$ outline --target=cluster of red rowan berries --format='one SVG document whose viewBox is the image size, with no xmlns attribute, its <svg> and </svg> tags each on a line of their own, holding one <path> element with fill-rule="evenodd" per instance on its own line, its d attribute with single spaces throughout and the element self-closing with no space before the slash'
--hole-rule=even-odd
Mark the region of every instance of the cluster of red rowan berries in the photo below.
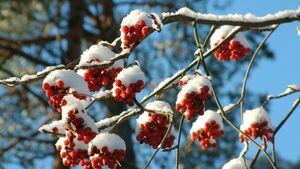
<svg viewBox="0 0 300 169">
<path fill-rule="evenodd" d="M 170 120 L 169 120 L 168 116 L 167 116 L 163 114 L 155 113 L 143 112 L 146 113 L 148 117 L 148 121 L 144 123 L 140 124 L 138 124 L 139 132 L 136 137 L 137 141 L 138 141 L 142 144 L 143 143 L 151 145 L 154 149 L 157 149 L 162 140 L 166 133 L 170 124 Z M 163 149 L 168 148 L 170 148 L 173 144 L 175 137 L 175 136 L 171 134 L 171 135 L 167 137 L 167 138 L 162 146 Z"/>
<path fill-rule="evenodd" d="M 90 91 L 97 91 L 101 89 L 102 87 L 106 87 L 112 84 L 114 81 L 117 75 L 122 69 L 121 67 L 115 68 L 111 67 L 109 68 L 91 68 L 86 70 L 83 76 L 85 81 L 87 84 Z"/>
<path fill-rule="evenodd" d="M 52 106 L 57 109 L 58 112 L 61 112 L 61 107 L 65 105 L 66 103 L 67 102 L 62 102 L 64 96 L 71 93 L 69 93 L 69 88 L 67 87 L 65 87 L 64 82 L 61 80 L 57 80 L 54 85 L 51 86 L 49 83 L 43 83 L 42 89 L 46 92 L 46 95 L 49 99 L 48 103 Z M 79 94 L 75 92 L 72 93 L 76 98 L 81 99 L 85 99 L 86 97 L 85 95 Z"/>
<path fill-rule="evenodd" d="M 100 147 L 102 148 L 97 148 L 97 146 L 92 146 L 92 148 L 89 153 L 91 161 L 92 167 L 96 169 L 102 169 L 103 166 L 107 165 L 108 167 L 108 168 L 112 169 L 116 168 L 117 164 L 124 159 L 125 154 L 125 150 L 119 149 L 121 150 L 116 149 L 112 151 L 106 146 Z"/>
<path fill-rule="evenodd" d="M 67 122 L 69 127 L 70 126 L 73 128 L 70 130 L 74 130 L 77 134 L 78 135 L 77 138 L 78 140 L 84 142 L 82 143 L 88 144 L 97 134 L 96 132 L 92 130 L 92 128 L 85 124 L 83 117 L 78 116 L 78 111 L 79 110 L 75 109 L 68 112 L 68 117 Z M 84 115 L 83 113 L 82 115 Z"/>
<path fill-rule="evenodd" d="M 255 139 L 259 137 L 260 137 L 262 140 L 264 136 L 265 137 L 267 141 L 272 141 L 272 139 L 273 129 L 269 127 L 268 121 L 266 120 L 261 121 L 263 122 L 259 122 L 251 124 L 251 126 L 245 130 L 243 132 L 249 136 Z M 242 135 L 240 135 L 240 141 L 243 142 L 248 140 L 248 138 Z"/>
<path fill-rule="evenodd" d="M 186 119 L 188 120 L 199 115 L 203 115 L 205 106 L 204 104 L 207 99 L 208 101 L 211 97 L 209 90 L 210 90 L 208 86 L 203 86 L 203 87 L 199 89 L 199 93 L 194 91 L 190 93 L 186 93 L 184 97 L 180 102 L 176 104 L 176 109 L 182 114 L 184 114 Z"/>
<path fill-rule="evenodd" d="M 136 93 L 139 93 L 144 87 L 144 82 L 142 80 L 138 80 L 136 83 L 132 83 L 128 86 L 126 87 L 123 83 L 122 85 L 122 81 L 118 79 L 116 79 L 114 85 L 116 86 L 113 89 L 115 94 L 114 99 L 117 101 L 124 101 L 128 104 L 133 106 L 134 100 Z"/>
<path fill-rule="evenodd" d="M 74 167 L 79 164 L 80 164 L 87 167 L 91 164 L 90 163 L 88 160 L 85 160 L 89 158 L 89 157 L 87 149 L 82 149 L 78 147 L 76 147 L 77 145 L 75 144 L 80 142 L 77 138 L 72 132 L 68 132 L 65 138 L 59 138 L 64 140 L 62 144 L 56 144 L 56 148 L 59 152 L 60 150 L 60 155 L 63 160 L 63 164 L 66 166 L 69 166 Z"/>
<path fill-rule="evenodd" d="M 136 45 L 148 35 L 153 31 L 153 28 L 146 25 L 144 20 L 140 20 L 138 23 L 132 26 L 129 26 L 125 25 L 121 27 L 121 31 L 123 34 L 123 44 L 124 48 L 131 48 Z"/>
<path fill-rule="evenodd" d="M 194 141 L 198 140 L 201 145 L 203 151 L 207 150 L 209 148 L 213 147 L 213 148 L 217 146 L 215 139 L 223 135 L 224 132 L 218 123 L 214 120 L 205 123 L 205 127 L 197 131 L 193 131 L 191 134 L 191 140 Z"/>
<path fill-rule="evenodd" d="M 214 53 L 215 56 L 218 60 L 223 61 L 231 59 L 232 60 L 237 61 L 243 58 L 250 52 L 250 48 L 247 47 L 240 43 L 240 42 L 236 40 L 232 40 L 229 42 L 227 42 L 219 47 Z M 217 42 L 213 45 L 218 45 L 218 42 Z M 220 38 L 223 39 L 224 39 L 224 37 Z"/>
</svg>

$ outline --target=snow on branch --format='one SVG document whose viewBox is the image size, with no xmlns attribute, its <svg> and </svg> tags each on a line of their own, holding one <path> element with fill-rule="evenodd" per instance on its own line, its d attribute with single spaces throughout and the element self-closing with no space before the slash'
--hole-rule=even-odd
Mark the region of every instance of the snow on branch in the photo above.
<svg viewBox="0 0 300 169">
<path fill-rule="evenodd" d="M 274 24 L 278 24 L 296 21 L 300 21 L 300 8 L 293 10 L 288 10 L 280 11 L 274 14 L 268 14 L 264 16 L 260 17 L 254 15 L 250 13 L 244 15 L 238 14 L 218 15 L 210 14 L 198 13 L 186 7 L 182 7 L 178 11 L 170 13 L 162 13 L 163 18 L 162 20 L 163 24 L 167 24 L 169 23 L 181 21 L 188 22 L 194 21 L 198 23 L 218 25 L 232 25 L 250 27 L 262 27 L 269 26 Z"/>
<path fill-rule="evenodd" d="M 0 80 L 0 84 L 2 84 L 8 86 L 12 86 L 10 87 L 20 84 L 29 83 L 43 78 L 53 71 L 57 70 L 66 69 L 72 67 L 69 65 L 58 65 L 56 66 L 49 66 L 47 67 L 43 70 L 35 74 L 27 75 L 27 74 L 21 77 L 11 77 L 6 79 L 2 79 Z M 83 65 L 85 64 L 75 66 L 74 70 L 83 69 L 94 68 L 107 67 L 112 65 L 117 61 L 125 58 L 129 56 L 131 52 L 130 50 L 125 49 L 114 57 L 109 60 L 110 61 L 106 61 L 99 63 L 95 63 L 87 65 Z"/>
<path fill-rule="evenodd" d="M 29 75 L 27 74 L 21 77 L 11 77 L 6 79 L 2 79 L 0 80 L 0 84 L 6 85 L 9 86 L 15 86 L 17 84 L 22 84 L 32 82 L 36 80 L 44 78 L 47 75 L 51 72 L 57 70 L 66 69 L 66 66 L 64 65 L 58 65 L 56 66 L 49 66 L 45 68 L 45 69 L 41 71 L 36 73 L 36 74 Z"/>
</svg>

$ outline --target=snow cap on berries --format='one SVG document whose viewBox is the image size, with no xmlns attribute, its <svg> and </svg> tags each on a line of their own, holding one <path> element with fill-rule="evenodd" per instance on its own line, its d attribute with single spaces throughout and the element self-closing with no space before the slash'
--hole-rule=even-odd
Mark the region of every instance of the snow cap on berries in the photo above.
<svg viewBox="0 0 300 169">
<path fill-rule="evenodd" d="M 61 120 L 54 120 L 56 121 L 52 121 L 50 124 L 46 124 L 40 127 L 39 130 L 41 132 L 49 132 L 51 133 L 63 135 L 66 134 L 64 127 L 64 122 Z"/>
<path fill-rule="evenodd" d="M 94 146 L 95 146 L 100 149 L 104 147 L 107 147 L 112 153 L 115 150 L 126 150 L 126 145 L 124 140 L 119 136 L 113 133 L 100 133 L 90 142 L 93 142 L 89 144 L 89 151 L 91 151 L 93 147 Z"/>
<path fill-rule="evenodd" d="M 77 74 L 73 71 L 64 69 L 65 70 L 57 70 L 53 71 L 49 74 L 46 77 L 43 81 L 43 84 L 48 84 L 51 86 L 55 86 L 57 81 L 62 81 L 63 83 L 64 88 L 68 88 L 72 91 L 75 91 L 80 94 L 89 94 L 89 90 L 83 78 Z"/>
<path fill-rule="evenodd" d="M 222 168 L 223 169 L 246 169 L 250 167 L 250 162 L 249 160 L 245 160 L 242 158 L 236 158 L 231 160 L 225 164 L 224 165 Z"/>
<path fill-rule="evenodd" d="M 210 39 L 210 46 L 213 47 L 217 45 L 221 39 L 225 38 L 232 32 L 235 27 L 235 26 L 228 25 L 224 25 L 217 29 L 213 34 Z M 239 33 L 235 35 L 235 37 L 230 41 L 239 41 L 243 46 L 248 47 L 249 47 L 249 44 L 247 40 L 243 35 L 242 33 Z"/>
<path fill-rule="evenodd" d="M 136 10 L 134 10 L 129 13 L 122 21 L 121 26 L 121 30 L 120 28 L 121 34 L 122 48 L 125 49 L 129 49 L 136 45 L 142 40 L 146 37 L 154 30 L 152 26 L 152 19 L 148 17 L 148 14 L 142 11 Z"/>
<path fill-rule="evenodd" d="M 148 103 L 145 107 L 146 109 L 156 111 L 154 112 L 150 112 L 144 111 L 137 119 L 137 123 L 138 125 L 137 130 L 137 134 L 136 138 L 141 144 L 143 143 L 151 145 L 155 150 L 158 147 L 166 133 L 167 133 L 168 129 L 171 124 L 170 123 L 173 119 L 168 115 L 173 113 L 170 106 L 167 102 L 161 101 L 155 101 Z M 175 138 L 174 133 L 174 129 L 172 128 L 170 133 L 168 133 L 168 136 L 162 146 L 163 149 L 171 147 L 173 143 Z"/>
<path fill-rule="evenodd" d="M 76 139 L 76 137 L 75 137 L 72 142 L 73 142 L 75 146 L 74 145 L 74 150 L 76 151 L 80 149 L 83 150 L 88 150 L 88 144 L 83 143 L 83 142 Z M 55 145 L 57 149 L 59 146 L 61 149 L 61 151 L 66 151 L 65 149 L 66 145 L 65 144 L 65 140 L 69 140 L 68 139 L 67 137 L 60 137 L 57 141 Z"/>
<path fill-rule="evenodd" d="M 157 111 L 160 112 L 164 112 L 173 113 L 171 107 L 168 103 L 164 101 L 157 100 L 152 102 L 151 102 L 146 105 L 145 108 L 151 110 Z"/>
<path fill-rule="evenodd" d="M 211 94 L 211 84 L 210 80 L 203 76 L 198 76 L 188 81 L 187 83 L 181 90 L 178 94 L 176 103 L 182 102 L 181 101 L 183 98 L 184 100 L 185 94 L 193 92 L 200 93 L 199 89 L 205 86 L 208 86 L 209 88 L 209 92 L 207 93 Z"/>
<path fill-rule="evenodd" d="M 66 104 L 62 106 L 62 113 L 66 114 L 66 116 L 68 112 L 76 109 L 76 110 L 80 112 L 84 110 L 86 108 L 86 104 L 85 106 L 84 102 L 80 102 L 82 101 L 76 98 L 72 95 L 65 95 L 63 99 L 65 103 Z"/>
<path fill-rule="evenodd" d="M 262 138 L 260 139 L 266 138 L 267 141 L 272 141 L 273 130 L 272 126 L 271 121 L 266 111 L 263 107 L 259 107 L 259 108 L 248 110 L 247 111 L 243 113 L 243 122 L 241 125 L 240 129 L 248 135 L 254 138 L 255 139 L 258 137 Z M 248 138 L 242 135 L 240 135 L 240 141 L 242 142 L 248 139 Z"/>
<path fill-rule="evenodd" d="M 190 131 L 190 133 L 197 131 L 198 131 L 205 128 L 206 123 L 211 123 L 209 122 L 215 121 L 217 125 L 218 123 L 219 125 L 221 130 L 223 130 L 223 124 L 222 119 L 219 113 L 216 112 L 211 110 L 206 110 L 204 114 L 204 115 L 198 117 L 196 121 L 194 122 Z"/>
<path fill-rule="evenodd" d="M 187 84 L 188 82 L 189 81 L 197 76 L 197 75 L 192 74 L 188 74 L 188 75 L 183 76 L 178 83 L 178 85 L 183 86 Z"/>
<path fill-rule="evenodd" d="M 138 24 L 139 21 L 144 20 L 146 26 L 151 27 L 152 27 L 152 22 L 151 18 L 149 18 L 147 13 L 140 10 L 135 10 L 131 11 L 126 17 L 124 17 L 121 23 L 121 26 L 133 26 L 137 24 Z"/>
<path fill-rule="evenodd" d="M 82 102 L 71 96 L 67 96 L 69 97 L 63 98 L 66 100 L 67 104 L 63 106 L 62 107 L 62 121 L 65 123 L 72 123 L 77 131 L 78 132 L 77 135 L 79 135 L 83 134 L 89 137 L 89 138 L 86 139 L 86 141 L 89 141 L 92 137 L 93 139 L 98 132 L 98 129 L 96 124 L 93 118 L 90 117 L 85 110 L 86 106 L 83 105 Z M 88 134 L 85 130 L 86 128 L 90 128 L 90 132 Z M 78 123 L 78 119 L 82 119 L 79 121 L 83 121 L 79 124 L 76 123 Z M 70 112 L 72 112 L 71 115 L 70 117 Z"/>
<path fill-rule="evenodd" d="M 237 61 L 245 57 L 250 51 L 249 45 L 246 39 L 242 34 L 243 33 L 238 33 L 230 40 L 226 42 L 222 45 L 213 53 L 215 57 L 219 60 L 223 61 L 231 59 L 232 60 Z M 216 30 L 216 32 L 212 35 L 210 43 L 211 47 L 212 48 L 218 45 L 219 43 L 220 42 L 226 38 L 228 34 L 232 31 L 234 27 L 232 26 L 225 25 Z"/>
<path fill-rule="evenodd" d="M 216 112 L 210 110 L 206 110 L 203 116 L 199 116 L 198 119 L 194 122 L 190 132 L 192 142 L 198 140 L 201 145 L 202 150 L 207 150 L 208 148 L 215 147 L 217 146 L 216 139 L 222 135 L 223 135 L 224 131 L 223 130 L 223 125 L 221 116 Z"/>
<path fill-rule="evenodd" d="M 162 112 L 173 113 L 173 112 L 170 106 L 167 102 L 163 101 L 160 101 L 159 100 L 152 102 L 148 103 L 145 107 L 146 109 L 153 110 L 158 112 Z M 148 113 L 150 112 L 143 112 L 137 119 L 137 124 L 144 124 L 150 120 Z"/>
<path fill-rule="evenodd" d="M 116 78 L 116 79 L 120 80 L 125 87 L 128 87 L 131 83 L 135 83 L 140 80 L 143 80 L 141 81 L 145 82 L 145 78 L 146 79 L 144 74 L 140 67 L 138 65 L 134 65 L 123 69 L 118 75 Z"/>
<path fill-rule="evenodd" d="M 85 65 L 89 65 L 93 64 L 93 60 L 95 62 L 101 62 L 108 61 L 112 58 L 116 56 L 116 55 L 112 50 L 107 47 L 100 44 L 96 44 L 98 45 L 93 45 L 88 49 L 83 52 L 80 59 L 79 66 Z M 122 60 L 118 60 L 111 66 L 114 68 L 123 67 L 123 65 Z"/>
<path fill-rule="evenodd" d="M 243 132 L 246 129 L 250 128 L 252 124 L 257 123 L 263 123 L 261 122 L 266 121 L 268 122 L 267 126 L 270 128 L 272 128 L 272 124 L 268 114 L 264 108 L 262 107 L 261 107 L 254 109 L 250 110 L 246 110 L 243 114 L 243 122 L 240 128 Z"/>
</svg>

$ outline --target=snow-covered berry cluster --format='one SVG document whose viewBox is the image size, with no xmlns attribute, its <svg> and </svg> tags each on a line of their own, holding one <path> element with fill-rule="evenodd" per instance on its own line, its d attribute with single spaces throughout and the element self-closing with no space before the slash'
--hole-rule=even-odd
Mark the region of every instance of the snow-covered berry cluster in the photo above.
<svg viewBox="0 0 300 169">
<path fill-rule="evenodd" d="M 79 164 L 85 168 L 83 169 L 98 169 L 107 164 L 109 168 L 115 168 L 117 163 L 123 160 L 125 153 L 126 148 L 125 143 L 120 137 L 114 134 L 106 133 L 99 133 L 97 126 L 93 119 L 88 115 L 85 109 L 87 103 L 86 103 L 72 95 L 68 95 L 64 96 L 62 102 L 66 102 L 62 107 L 62 119 L 43 126 L 38 130 L 43 131 L 50 132 L 55 135 L 64 136 L 59 138 L 56 144 L 56 149 L 60 151 L 60 155 L 63 160 L 63 165 L 74 167 Z"/>
<path fill-rule="evenodd" d="M 222 169 L 248 169 L 250 166 L 251 162 L 250 160 L 246 160 L 242 158 L 234 158 L 236 159 L 232 159 L 223 166 Z"/>
<path fill-rule="evenodd" d="M 60 155 L 63 160 L 63 164 L 66 166 L 69 166 L 74 167 L 79 164 L 85 167 L 85 169 L 88 169 L 90 165 L 90 163 L 88 159 L 89 158 L 88 151 L 88 145 L 80 141 L 73 133 L 73 132 L 68 131 L 65 137 L 60 137 L 56 143 L 55 145 L 58 152 L 59 151 L 60 151 Z"/>
<path fill-rule="evenodd" d="M 184 114 L 186 119 L 189 120 L 193 117 L 195 117 L 199 115 L 203 115 L 205 106 L 205 101 L 210 99 L 211 95 L 211 83 L 206 77 L 202 76 L 197 76 L 192 79 L 188 81 L 186 85 L 183 86 L 177 97 L 176 105 L 176 109 L 181 113 Z"/>
<path fill-rule="evenodd" d="M 217 138 L 223 135 L 224 131 L 223 130 L 223 124 L 221 116 L 218 113 L 211 110 L 206 110 L 203 116 L 199 116 L 198 119 L 194 122 L 190 132 L 192 142 L 198 140 L 202 147 L 202 150 L 207 150 L 208 148 L 215 147 L 217 146 L 216 141 Z"/>
<path fill-rule="evenodd" d="M 84 107 L 83 105 L 80 105 L 81 103 L 77 101 L 79 103 L 69 104 L 67 105 L 62 107 L 62 119 L 65 124 L 65 130 L 69 131 L 73 131 L 76 132 L 77 138 L 78 140 L 83 142 L 87 144 L 97 135 L 98 131 L 97 127 L 93 119 L 85 112 Z M 69 97 L 65 99 L 68 100 L 73 99 Z"/>
<path fill-rule="evenodd" d="M 219 60 L 223 61 L 231 59 L 232 60 L 237 61 L 245 57 L 250 51 L 249 45 L 246 39 L 242 33 L 239 33 L 236 35 L 230 40 L 219 47 L 214 53 L 215 57 Z M 218 29 L 214 33 L 211 38 L 210 43 L 211 48 L 212 48 L 218 45 L 220 41 L 224 40 L 229 33 L 233 30 L 234 26 L 230 26 L 226 25 L 222 26 Z"/>
<path fill-rule="evenodd" d="M 95 137 L 92 141 L 92 142 L 89 146 L 89 152 L 91 163 L 93 168 L 98 169 L 100 169 L 107 164 L 108 168 L 112 169 L 116 168 L 117 164 L 123 161 L 125 154 L 126 150 L 126 146 L 124 140 L 117 135 L 112 133 L 101 133 Z"/>
<path fill-rule="evenodd" d="M 156 150 L 163 139 L 163 138 L 167 132 L 168 129 L 170 125 L 171 119 L 172 121 L 170 114 L 172 112 L 171 108 L 167 102 L 161 101 L 153 101 L 155 102 L 148 103 L 145 107 L 146 109 L 156 111 L 154 112 L 144 112 L 138 117 L 137 122 L 138 132 L 136 138 L 140 143 L 143 143 L 151 145 Z M 163 145 L 162 146 L 163 150 L 165 148 L 170 148 L 173 144 L 175 137 L 172 133 L 167 136 L 167 137 Z"/>
<path fill-rule="evenodd" d="M 46 95 L 49 99 L 49 104 L 55 108 L 56 108 L 58 112 L 61 112 L 61 107 L 66 103 L 62 101 L 64 96 L 68 94 L 73 94 L 76 98 L 81 99 L 86 99 L 86 97 L 89 93 L 89 89 L 85 83 L 83 78 L 71 70 L 56 70 L 47 75 L 43 82 L 43 89 L 46 93 Z"/>
<path fill-rule="evenodd" d="M 246 134 L 254 138 L 255 139 L 259 137 L 262 139 L 265 137 L 267 141 L 272 141 L 273 131 L 273 130 L 270 118 L 269 118 L 268 114 L 264 108 L 260 107 L 255 109 L 245 111 L 243 114 L 243 122 L 240 127 L 241 131 L 242 131 Z M 240 141 L 243 142 L 248 140 L 245 136 L 241 135 L 240 136 Z"/>
<path fill-rule="evenodd" d="M 97 91 L 101 89 L 102 87 L 106 87 L 110 85 L 114 82 L 115 78 L 120 71 L 122 70 L 123 66 L 122 62 L 123 61 L 119 60 L 113 63 L 113 65 L 109 67 L 92 68 L 79 70 L 78 73 L 79 74 L 84 77 L 84 79 L 87 84 L 90 91 Z M 100 44 L 96 45 L 92 45 L 90 48 L 83 52 L 80 59 L 79 66 L 87 66 L 91 65 L 95 63 L 101 63 L 107 61 L 116 56 L 116 54 L 107 47 L 104 46 Z"/>
<path fill-rule="evenodd" d="M 123 69 L 118 75 L 115 79 L 115 81 L 113 85 L 112 94 L 113 95 L 115 100 L 118 101 L 124 101 L 128 103 L 129 105 L 133 105 L 133 100 L 135 97 L 136 93 L 138 93 L 144 88 L 145 76 L 138 65 L 134 65 Z"/>
<path fill-rule="evenodd" d="M 136 45 L 147 36 L 154 30 L 152 27 L 152 21 L 148 16 L 148 14 L 142 11 L 138 10 L 133 10 L 122 20 L 121 27 L 120 32 L 121 30 L 121 35 L 122 47 L 125 48 L 131 48 Z"/>
</svg>

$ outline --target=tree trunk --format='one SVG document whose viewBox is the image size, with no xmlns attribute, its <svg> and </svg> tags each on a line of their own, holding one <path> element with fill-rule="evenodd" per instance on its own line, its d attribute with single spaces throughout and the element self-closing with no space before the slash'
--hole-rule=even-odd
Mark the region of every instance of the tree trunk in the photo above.
<svg viewBox="0 0 300 169">
<path fill-rule="evenodd" d="M 83 34 L 83 28 L 84 10 L 85 4 L 83 0 L 70 0 L 70 10 L 68 28 L 68 32 L 67 39 L 68 43 L 67 54 L 67 58 L 63 58 L 67 60 L 63 60 L 68 63 L 74 61 L 79 58 L 79 57 L 81 53 L 81 41 Z"/>
</svg>

